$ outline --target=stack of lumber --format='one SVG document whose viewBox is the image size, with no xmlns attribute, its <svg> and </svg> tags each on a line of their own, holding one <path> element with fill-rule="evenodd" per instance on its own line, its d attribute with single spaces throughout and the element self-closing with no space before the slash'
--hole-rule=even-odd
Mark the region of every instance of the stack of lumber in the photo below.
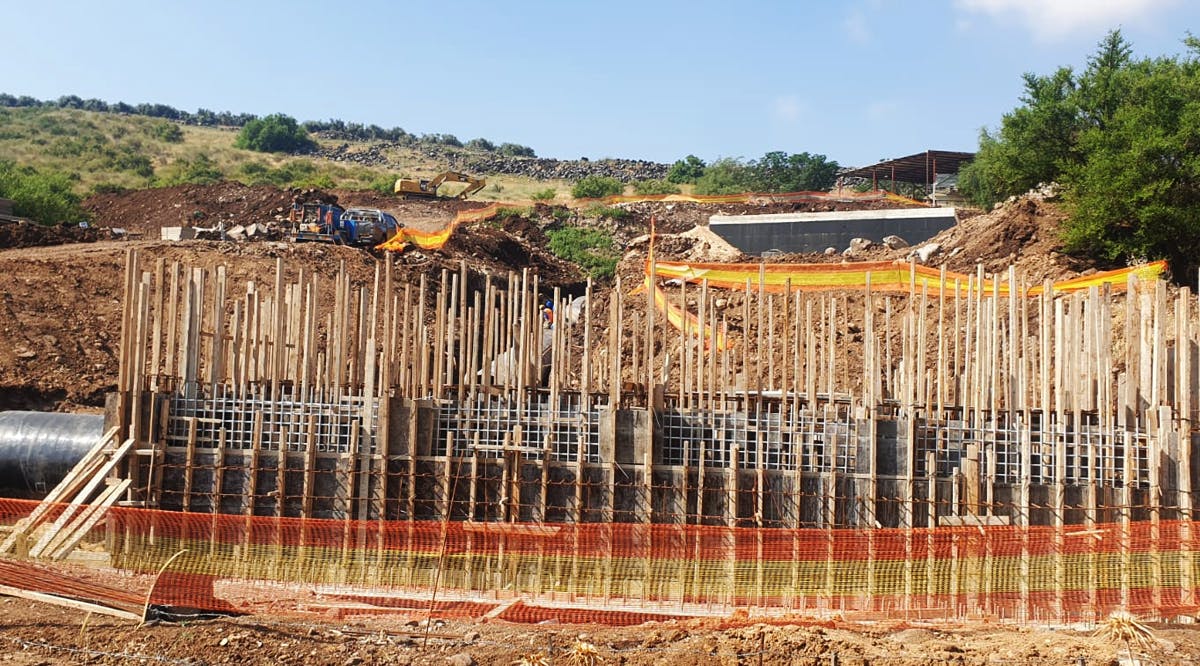
<svg viewBox="0 0 1200 666">
<path fill-rule="evenodd" d="M 115 439 L 117 428 L 107 431 L 89 451 L 35 509 L 29 516 L 20 520 L 0 546 L 0 554 L 8 553 L 57 561 L 67 557 L 129 487 L 130 480 L 110 478 L 111 473 L 133 447 L 133 439 L 127 440 L 118 446 Z M 33 547 L 27 544 L 36 537 Z"/>
</svg>

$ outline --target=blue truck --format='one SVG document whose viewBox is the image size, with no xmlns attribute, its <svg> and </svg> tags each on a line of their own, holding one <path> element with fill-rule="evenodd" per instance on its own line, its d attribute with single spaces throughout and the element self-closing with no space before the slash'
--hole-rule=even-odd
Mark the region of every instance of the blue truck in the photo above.
<svg viewBox="0 0 1200 666">
<path fill-rule="evenodd" d="M 336 204 L 312 202 L 294 204 L 289 218 L 293 225 L 293 238 L 297 241 L 314 241 L 364 247 L 377 245 L 394 236 L 403 225 L 393 216 L 381 210 L 370 208 L 354 208 L 344 209 Z"/>
</svg>

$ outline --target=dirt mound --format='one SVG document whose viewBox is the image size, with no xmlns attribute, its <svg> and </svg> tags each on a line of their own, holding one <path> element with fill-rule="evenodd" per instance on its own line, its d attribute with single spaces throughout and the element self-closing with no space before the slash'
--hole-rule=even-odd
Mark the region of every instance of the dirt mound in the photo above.
<svg viewBox="0 0 1200 666">
<path fill-rule="evenodd" d="M 486 223 L 461 227 L 440 252 L 454 263 L 465 259 L 474 269 L 501 275 L 514 271 L 518 272 L 527 267 L 537 273 L 541 284 L 548 287 L 559 286 L 568 288 L 586 280 L 586 276 L 578 266 L 558 258 L 546 250 L 544 245 L 531 242 L 536 238 L 544 243 L 545 237 L 538 227 L 529 220 L 510 217 L 506 224 L 526 232 L 527 236 L 523 237 Z"/>
<path fill-rule="evenodd" d="M 1102 263 L 1090 258 L 1075 257 L 1064 253 L 1061 237 L 1061 228 L 1068 215 L 1062 206 L 1041 193 L 1031 193 L 1005 203 L 988 213 L 960 219 L 958 224 L 914 248 L 893 252 L 888 255 L 903 259 L 913 252 L 936 244 L 936 250 L 929 254 L 928 266 L 945 266 L 948 270 L 972 274 L 981 265 L 985 273 L 1004 272 L 1012 264 L 1028 283 L 1037 283 L 1046 279 L 1059 280 L 1122 266 Z"/>
<path fill-rule="evenodd" d="M 45 246 L 67 243 L 88 242 L 110 238 L 112 233 L 107 229 L 99 229 L 93 226 L 85 228 L 74 225 L 62 225 L 48 226 L 26 222 L 4 223 L 0 222 L 0 249 Z"/>
<path fill-rule="evenodd" d="M 408 226 L 428 231 L 439 229 L 450 223 L 460 210 L 484 207 L 485 203 L 454 200 L 406 200 L 372 191 L 332 190 L 328 192 L 288 190 L 268 185 L 248 186 L 235 182 L 222 182 L 210 185 L 189 185 L 93 195 L 82 204 L 92 214 L 93 226 L 122 228 L 145 235 L 148 240 L 158 238 L 160 228 L 167 226 L 213 227 L 220 221 L 231 227 L 236 224 L 272 223 L 287 215 L 296 196 L 306 200 L 336 201 L 340 206 L 378 208 L 392 214 Z"/>
<path fill-rule="evenodd" d="M 172 187 L 93 195 L 82 203 L 91 214 L 96 226 L 118 227 L 146 234 L 147 238 L 157 238 L 161 228 L 165 226 L 190 226 L 211 227 L 223 220 L 227 226 L 272 221 L 276 215 L 286 214 L 292 203 L 292 193 L 272 186 L 248 186 L 233 182 L 223 182 L 211 185 L 183 185 Z"/>
</svg>

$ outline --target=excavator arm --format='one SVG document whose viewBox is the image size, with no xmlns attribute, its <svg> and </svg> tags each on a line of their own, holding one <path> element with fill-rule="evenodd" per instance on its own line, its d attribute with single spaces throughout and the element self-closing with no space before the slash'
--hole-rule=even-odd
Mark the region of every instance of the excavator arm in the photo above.
<svg viewBox="0 0 1200 666">
<path fill-rule="evenodd" d="M 439 196 L 437 192 L 441 185 L 447 182 L 455 182 L 468 184 L 466 188 L 452 198 L 465 199 L 486 187 L 486 179 L 473 177 L 460 172 L 446 171 L 427 181 L 418 181 L 403 179 L 397 181 L 394 192 L 408 197 L 421 198 L 435 198 Z"/>
</svg>

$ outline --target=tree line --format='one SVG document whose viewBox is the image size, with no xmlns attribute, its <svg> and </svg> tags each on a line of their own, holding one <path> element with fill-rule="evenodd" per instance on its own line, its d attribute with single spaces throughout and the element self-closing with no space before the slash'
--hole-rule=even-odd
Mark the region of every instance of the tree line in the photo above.
<svg viewBox="0 0 1200 666">
<path fill-rule="evenodd" d="M 40 100 L 30 96 L 16 96 L 0 92 L 0 107 L 22 107 L 57 108 L 144 116 L 164 119 L 194 126 L 243 128 L 250 123 L 276 117 L 288 118 L 282 114 L 273 114 L 264 118 L 248 113 L 217 112 L 203 108 L 191 112 L 163 104 L 151 103 L 129 104 L 122 102 L 111 103 L 95 98 L 85 99 L 75 95 L 64 95 L 55 100 Z M 437 145 L 470 149 L 516 157 L 536 157 L 535 151 L 527 146 L 508 142 L 497 144 L 487 139 L 478 138 L 463 142 L 453 134 L 437 133 L 412 134 L 400 127 L 384 128 L 375 124 L 364 124 L 332 119 L 305 121 L 296 125 L 311 133 L 324 133 L 334 139 L 364 141 L 389 141 L 409 145 Z"/>
<path fill-rule="evenodd" d="M 782 151 L 771 151 L 760 158 L 746 161 L 735 158 L 721 158 L 709 164 L 694 155 L 689 155 L 673 164 L 667 174 L 667 181 L 674 184 L 693 183 L 696 195 L 719 195 L 749 192 L 775 192 L 826 191 L 835 185 L 840 167 L 836 161 L 830 160 L 824 155 L 805 152 L 792 154 Z"/>
</svg>

